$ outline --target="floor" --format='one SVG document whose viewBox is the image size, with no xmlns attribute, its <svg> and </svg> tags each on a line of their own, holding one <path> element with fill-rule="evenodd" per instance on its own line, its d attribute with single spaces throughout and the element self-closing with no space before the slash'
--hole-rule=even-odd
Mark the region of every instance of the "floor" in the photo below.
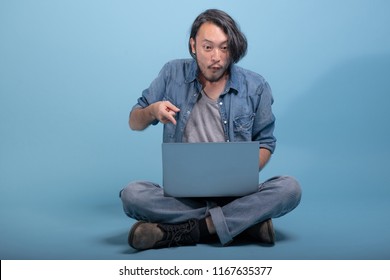
<svg viewBox="0 0 390 280">
<path fill-rule="evenodd" d="M 127 129 L 125 124 L 107 127 L 107 131 L 100 131 L 92 125 L 87 133 L 83 133 L 82 123 L 76 129 L 78 134 L 59 147 L 56 141 L 65 135 L 51 134 L 36 134 L 37 139 L 28 139 L 30 145 L 27 149 L 25 138 L 12 143 L 2 139 L 7 147 L 1 160 L 0 235 L 0 259 L 227 259 L 390 259 L 390 195 L 388 169 L 389 148 L 388 113 L 387 108 L 389 87 L 388 83 L 380 85 L 383 90 L 371 92 L 369 99 L 354 98 L 353 93 L 368 91 L 371 85 L 355 85 L 352 81 L 368 76 L 367 70 L 374 64 L 378 71 L 371 76 L 377 81 L 385 81 L 383 69 L 390 65 L 388 58 L 378 60 L 361 60 L 337 69 L 311 90 L 312 94 L 305 97 L 278 118 L 278 128 L 276 132 L 279 142 L 275 155 L 259 178 L 264 179 L 276 174 L 287 174 L 295 176 L 302 184 L 303 194 L 301 205 L 289 215 L 274 220 L 277 237 L 276 245 L 271 247 L 238 242 L 224 248 L 216 244 L 136 252 L 127 245 L 127 233 L 134 221 L 124 216 L 117 193 L 129 181 L 136 179 L 147 179 L 158 182 L 161 178 L 160 138 L 152 137 L 161 133 L 158 127 L 138 134 Z M 341 91 L 328 91 L 331 84 L 337 84 Z M 345 73 L 346 68 L 355 69 L 341 79 L 339 73 Z"/>
</svg>

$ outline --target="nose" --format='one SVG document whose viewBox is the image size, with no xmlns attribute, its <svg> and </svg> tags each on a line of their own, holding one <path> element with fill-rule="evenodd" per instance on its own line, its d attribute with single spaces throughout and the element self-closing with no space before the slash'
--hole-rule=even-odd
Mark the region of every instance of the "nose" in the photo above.
<svg viewBox="0 0 390 280">
<path fill-rule="evenodd" d="M 214 48 L 213 53 L 212 51 L 212 55 L 211 57 L 213 61 L 220 61 L 221 57 L 221 52 L 219 48 Z"/>
</svg>

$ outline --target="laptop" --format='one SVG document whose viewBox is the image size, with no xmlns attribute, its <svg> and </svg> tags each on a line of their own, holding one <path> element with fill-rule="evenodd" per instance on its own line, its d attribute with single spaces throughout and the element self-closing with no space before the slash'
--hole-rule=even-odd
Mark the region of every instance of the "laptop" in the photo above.
<svg viewBox="0 0 390 280">
<path fill-rule="evenodd" d="M 259 142 L 211 142 L 205 143 L 201 143 L 162 143 L 162 150 L 163 172 L 163 187 L 165 196 L 178 197 L 235 197 L 244 196 L 258 191 L 259 179 Z"/>
</svg>

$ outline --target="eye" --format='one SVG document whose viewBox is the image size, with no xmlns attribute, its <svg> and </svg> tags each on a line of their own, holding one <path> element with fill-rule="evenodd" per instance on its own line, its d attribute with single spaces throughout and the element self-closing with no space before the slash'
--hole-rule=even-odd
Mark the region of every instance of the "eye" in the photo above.
<svg viewBox="0 0 390 280">
<path fill-rule="evenodd" d="M 222 52 L 227 52 L 228 50 L 228 46 L 222 46 L 221 49 Z"/>
<path fill-rule="evenodd" d="M 206 51 L 210 51 L 214 48 L 210 45 L 206 44 L 207 45 L 203 45 L 204 50 Z"/>
</svg>

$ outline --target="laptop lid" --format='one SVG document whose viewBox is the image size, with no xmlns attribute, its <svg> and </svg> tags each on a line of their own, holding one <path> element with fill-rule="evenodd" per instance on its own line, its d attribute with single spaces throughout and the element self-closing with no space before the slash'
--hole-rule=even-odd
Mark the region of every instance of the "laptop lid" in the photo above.
<svg viewBox="0 0 390 280">
<path fill-rule="evenodd" d="M 163 171 L 163 182 L 164 194 L 167 196 L 180 197 L 232 197 L 243 196 L 257 191 L 259 180 L 259 142 L 212 142 L 210 143 L 162 143 L 162 149 Z"/>
</svg>

